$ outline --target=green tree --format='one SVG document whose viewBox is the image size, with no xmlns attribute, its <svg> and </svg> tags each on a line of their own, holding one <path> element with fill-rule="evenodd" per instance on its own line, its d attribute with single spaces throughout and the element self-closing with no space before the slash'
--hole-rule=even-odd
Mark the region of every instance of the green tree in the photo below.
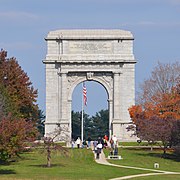
<svg viewBox="0 0 180 180">
<path fill-rule="evenodd" d="M 108 135 L 109 137 L 109 111 L 107 110 L 99 110 L 101 111 L 97 112 L 95 116 L 93 116 L 91 121 L 93 122 L 92 125 L 91 135 L 93 139 L 97 139 L 99 137 L 103 137 L 104 135 Z"/>
<path fill-rule="evenodd" d="M 99 136 L 101 137 L 105 135 L 109 135 L 109 111 L 107 110 L 102 110 L 98 112 L 97 111 L 96 115 L 91 117 L 85 113 L 83 114 L 84 124 L 84 139 L 88 140 L 87 139 L 89 135 L 93 140 L 97 139 Z M 81 137 L 81 112 L 76 112 L 72 111 L 72 137 L 73 139 L 77 139 L 77 137 Z"/>
<path fill-rule="evenodd" d="M 75 141 L 77 138 L 77 137 L 81 137 L 81 125 L 82 121 L 81 123 L 82 117 L 82 112 L 75 112 L 73 110 L 71 116 L 72 114 L 72 137 Z M 88 121 L 89 123 L 89 115 L 88 115 L 85 113 L 83 113 L 83 117 L 84 123 L 83 122 L 84 126 L 84 131 L 86 131 L 85 129 L 87 126 Z M 84 134 L 84 138 L 86 138 L 86 134 Z"/>
<path fill-rule="evenodd" d="M 76 140 L 78 138 L 76 137 L 81 137 L 81 113 L 80 112 L 76 112 L 72 111 L 71 116 L 72 114 L 72 139 Z"/>
<path fill-rule="evenodd" d="M 45 132 L 45 125 L 44 127 L 45 120 L 45 116 L 43 111 L 42 110 L 38 110 L 38 118 L 36 124 L 37 124 L 37 128 L 39 132 L 39 139 L 43 137 Z"/>
<path fill-rule="evenodd" d="M 3 117 L 8 115 L 10 111 L 10 113 L 14 116 L 17 116 L 18 114 L 18 110 L 14 103 L 13 102 L 8 94 L 7 90 L 1 83 L 0 85 L 0 119 L 4 118 Z"/>
</svg>

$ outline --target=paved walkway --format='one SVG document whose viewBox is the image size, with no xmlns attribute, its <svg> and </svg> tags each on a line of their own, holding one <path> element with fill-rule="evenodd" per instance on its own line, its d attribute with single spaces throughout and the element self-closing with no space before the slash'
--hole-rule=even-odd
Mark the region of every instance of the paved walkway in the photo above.
<svg viewBox="0 0 180 180">
<path fill-rule="evenodd" d="M 180 173 L 176 172 L 165 171 L 153 169 L 142 168 L 138 167 L 128 166 L 118 165 L 110 163 L 106 160 L 104 152 L 102 151 L 100 155 L 100 158 L 98 159 L 96 159 L 96 157 L 95 158 L 95 161 L 100 164 L 112 166 L 117 167 L 124 168 L 135 169 L 139 170 L 152 171 L 152 173 L 141 174 L 133 175 L 126 176 L 117 178 L 110 179 L 113 180 L 120 180 L 133 178 L 137 177 L 148 176 L 156 175 L 169 174 L 180 174 Z M 94 154 L 95 157 L 96 156 L 95 154 Z"/>
</svg>

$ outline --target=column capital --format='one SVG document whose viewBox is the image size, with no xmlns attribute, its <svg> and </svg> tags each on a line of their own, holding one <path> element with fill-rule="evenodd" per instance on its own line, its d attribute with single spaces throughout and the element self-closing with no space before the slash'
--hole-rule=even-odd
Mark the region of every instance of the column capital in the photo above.
<svg viewBox="0 0 180 180">
<path fill-rule="evenodd" d="M 59 67 L 58 66 L 57 73 L 59 76 L 66 75 L 68 74 L 68 72 L 64 70 L 63 70 Z"/>
<path fill-rule="evenodd" d="M 114 101 L 111 99 L 106 100 L 111 103 Z"/>
<path fill-rule="evenodd" d="M 67 72 L 61 72 L 62 77 L 63 76 L 66 76 L 67 74 Z"/>
<path fill-rule="evenodd" d="M 114 76 L 118 76 L 119 75 L 123 73 L 120 71 L 114 71 L 113 74 Z"/>
<path fill-rule="evenodd" d="M 67 74 L 69 73 L 64 72 L 60 72 L 60 74 L 58 71 L 58 75 L 60 76 L 67 77 Z"/>
</svg>

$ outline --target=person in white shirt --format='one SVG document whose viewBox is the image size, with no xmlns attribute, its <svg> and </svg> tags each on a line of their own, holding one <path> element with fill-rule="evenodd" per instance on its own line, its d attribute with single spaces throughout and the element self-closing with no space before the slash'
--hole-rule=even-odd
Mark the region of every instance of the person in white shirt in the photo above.
<svg viewBox="0 0 180 180">
<path fill-rule="evenodd" d="M 114 146 L 118 145 L 118 143 L 116 135 L 113 135 L 112 139 L 114 143 Z"/>
<path fill-rule="evenodd" d="M 78 137 L 76 141 L 77 147 L 80 148 L 81 139 Z"/>
<path fill-rule="evenodd" d="M 98 139 L 97 150 L 96 155 L 96 159 L 99 159 L 101 151 L 103 147 L 100 136 Z"/>
</svg>

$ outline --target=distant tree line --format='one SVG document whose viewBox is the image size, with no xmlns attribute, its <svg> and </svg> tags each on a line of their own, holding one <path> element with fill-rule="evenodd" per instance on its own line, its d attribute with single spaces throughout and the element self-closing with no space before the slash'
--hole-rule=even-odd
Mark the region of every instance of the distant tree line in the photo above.
<svg viewBox="0 0 180 180">
<path fill-rule="evenodd" d="M 101 110 L 95 114 L 96 115 L 91 117 L 85 113 L 83 114 L 84 124 L 84 138 L 86 141 L 88 137 L 90 137 L 94 140 L 95 140 L 99 137 L 103 137 L 105 134 L 109 136 L 109 111 L 107 110 Z M 76 137 L 81 137 L 81 113 L 83 112 L 76 112 L 72 111 L 72 139 L 76 140 L 78 138 Z"/>
</svg>

